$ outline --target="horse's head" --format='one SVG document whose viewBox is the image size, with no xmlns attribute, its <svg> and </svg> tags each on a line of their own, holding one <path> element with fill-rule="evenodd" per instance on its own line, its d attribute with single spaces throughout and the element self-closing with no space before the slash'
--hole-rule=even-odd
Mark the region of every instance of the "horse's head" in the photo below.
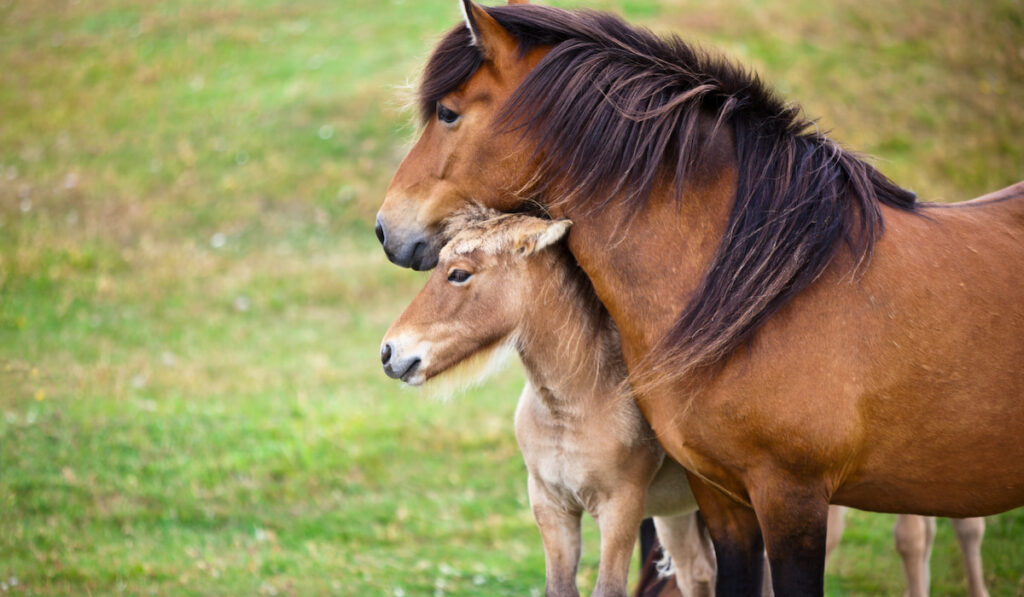
<svg viewBox="0 0 1024 597">
<path fill-rule="evenodd" d="M 459 0 L 467 24 L 450 32 L 434 52 L 428 64 L 419 92 L 421 117 L 425 125 L 418 141 L 400 165 L 388 189 L 376 222 L 376 233 L 389 259 L 400 266 L 426 271 L 436 265 L 440 248 L 444 244 L 443 221 L 472 198 L 502 211 L 512 210 L 522 202 L 515 193 L 523 184 L 524 167 L 529 157 L 517 145 L 517 134 L 497 130 L 494 120 L 505 102 L 543 55 L 544 48 L 535 47 L 525 52 L 515 38 L 486 11 L 469 0 Z"/>
<path fill-rule="evenodd" d="M 385 374 L 413 385 L 419 385 L 442 373 L 479 375 L 494 355 L 513 342 L 518 325 L 536 298 L 537 289 L 551 273 L 552 265 L 544 259 L 545 249 L 556 243 L 564 236 L 570 225 L 568 220 L 549 220 L 518 214 L 504 214 L 472 207 L 450 218 L 447 228 L 458 230 L 440 253 L 438 265 L 424 287 L 387 332 L 382 343 L 381 356 Z"/>
</svg>

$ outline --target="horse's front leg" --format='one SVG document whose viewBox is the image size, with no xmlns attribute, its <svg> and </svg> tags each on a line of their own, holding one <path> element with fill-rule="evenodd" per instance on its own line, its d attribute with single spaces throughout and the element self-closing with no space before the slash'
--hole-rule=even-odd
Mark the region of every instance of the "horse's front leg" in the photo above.
<svg viewBox="0 0 1024 597">
<path fill-rule="evenodd" d="M 593 593 L 593 597 L 626 597 L 629 566 L 644 513 L 645 494 L 643 490 L 637 491 L 620 491 L 610 498 L 602 501 L 592 512 L 599 528 L 601 537 L 601 549 L 598 576 Z"/>
<path fill-rule="evenodd" d="M 713 542 L 717 563 L 717 577 L 715 594 L 719 597 L 753 597 L 761 594 L 764 559 L 764 545 L 757 519 L 753 510 L 737 502 L 691 473 L 687 472 L 690 485 L 706 523 Z"/>
<path fill-rule="evenodd" d="M 542 484 L 531 475 L 528 479 L 528 492 L 532 510 L 542 538 L 545 556 L 545 593 L 547 597 L 578 597 L 579 593 L 576 583 L 576 574 L 581 551 L 580 521 L 582 513 L 579 509 L 568 508 L 564 503 L 553 498 Z"/>
<path fill-rule="evenodd" d="M 799 596 L 822 596 L 824 592 L 824 572 L 829 504 L 829 496 L 821 484 L 799 482 L 780 476 L 769 476 L 750 488 L 750 497 L 762 532 L 770 566 L 774 593 L 778 597 Z"/>
</svg>

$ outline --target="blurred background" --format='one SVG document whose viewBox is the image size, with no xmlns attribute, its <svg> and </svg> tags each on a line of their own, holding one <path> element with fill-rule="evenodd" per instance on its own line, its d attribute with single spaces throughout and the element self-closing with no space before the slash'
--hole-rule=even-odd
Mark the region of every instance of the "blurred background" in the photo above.
<svg viewBox="0 0 1024 597">
<path fill-rule="evenodd" d="M 526 500 L 525 472 L 514 441 L 510 419 L 523 377 L 515 364 L 483 388 L 445 403 L 432 402 L 384 377 L 378 361 L 378 339 L 425 279 L 386 263 L 371 228 L 388 180 L 417 132 L 404 106 L 410 84 L 436 40 L 460 18 L 455 0 L 163 0 L 0 0 L 0 592 L 31 595 L 530 595 L 543 590 L 543 552 Z M 715 47 L 755 69 L 848 147 L 871 155 L 883 171 L 927 200 L 959 201 L 1024 179 L 1024 7 L 1020 0 L 589 0 L 549 0 L 558 7 L 587 6 L 620 13 L 632 21 Z M 893 517 L 855 513 L 827 573 L 830 595 L 900 594 L 904 584 L 891 533 Z M 1024 595 L 1024 511 L 990 518 L 983 551 L 992 595 Z M 949 525 L 941 520 L 932 569 L 935 595 L 963 594 L 963 569 Z M 589 591 L 596 576 L 596 533 L 589 522 L 580 585 Z"/>
</svg>

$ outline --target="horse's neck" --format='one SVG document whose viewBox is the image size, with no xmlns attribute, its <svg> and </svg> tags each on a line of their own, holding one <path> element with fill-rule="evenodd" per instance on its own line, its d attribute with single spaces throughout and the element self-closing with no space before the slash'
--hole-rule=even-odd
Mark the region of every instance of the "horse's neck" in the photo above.
<svg viewBox="0 0 1024 597">
<path fill-rule="evenodd" d="M 594 293 L 587 283 L 565 269 L 571 265 L 557 258 L 551 272 L 538 281 L 533 308 L 525 313 L 517 331 L 519 354 L 530 380 L 545 400 L 559 402 L 559 411 L 566 412 L 565 408 L 578 412 L 594 401 L 607 401 L 610 394 L 617 392 L 625 376 L 616 330 L 596 300 L 581 300 Z"/>
<path fill-rule="evenodd" d="M 673 184 L 665 184 L 656 189 L 646 205 L 631 218 L 626 208 L 613 203 L 599 211 L 575 215 L 571 207 L 567 207 L 564 215 L 575 222 L 568 242 L 571 251 L 592 282 L 599 297 L 618 326 L 627 363 L 635 363 L 661 340 L 661 334 L 671 326 L 695 291 L 714 255 L 726 227 L 735 191 L 736 170 L 732 164 L 723 163 L 714 175 L 689 185 L 680 201 L 673 197 Z"/>
</svg>

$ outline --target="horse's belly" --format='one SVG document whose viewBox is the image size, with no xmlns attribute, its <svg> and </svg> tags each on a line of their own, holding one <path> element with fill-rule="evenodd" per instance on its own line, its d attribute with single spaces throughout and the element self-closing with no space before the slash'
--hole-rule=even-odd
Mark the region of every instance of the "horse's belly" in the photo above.
<svg viewBox="0 0 1024 597">
<path fill-rule="evenodd" d="M 869 432 L 857 466 L 850 468 L 833 495 L 832 502 L 865 510 L 956 517 L 982 516 L 998 513 L 1024 505 L 1024 400 L 1014 399 L 1016 406 L 994 401 L 974 412 L 962 412 L 959 420 L 937 421 L 935 417 L 906 418 L 900 426 L 903 433 L 886 433 L 883 428 Z"/>
<path fill-rule="evenodd" d="M 891 513 L 903 513 L 958 518 L 993 515 L 1019 507 L 1024 503 L 1024 483 L 1018 482 L 997 486 L 951 484 L 943 482 L 904 484 L 897 480 L 872 479 L 843 485 L 833 496 L 830 503 L 853 507 L 861 510 Z"/>
</svg>

